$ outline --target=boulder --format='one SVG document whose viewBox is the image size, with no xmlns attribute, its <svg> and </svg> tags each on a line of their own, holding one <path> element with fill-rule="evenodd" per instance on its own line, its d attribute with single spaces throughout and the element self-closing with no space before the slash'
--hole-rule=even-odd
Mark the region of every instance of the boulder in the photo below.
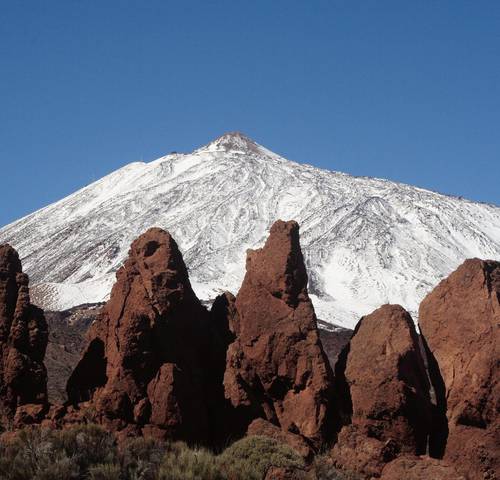
<svg viewBox="0 0 500 480">
<path fill-rule="evenodd" d="M 40 410 L 48 409 L 47 398 L 47 373 L 43 362 L 48 338 L 48 330 L 43 311 L 30 303 L 28 276 L 22 272 L 21 262 L 17 253 L 10 245 L 0 245 L 0 424 L 4 426 L 13 424 L 21 426 L 23 418 L 33 420 L 33 416 L 29 414 L 20 414 L 16 416 L 16 410 L 24 408 L 28 412 L 37 412 L 36 418 L 40 417 Z"/>
<path fill-rule="evenodd" d="M 234 308 L 229 309 L 228 325 L 234 338 L 228 349 L 224 381 L 225 395 L 238 414 L 234 423 L 235 433 L 244 433 L 251 422 L 257 418 L 263 418 L 284 430 L 301 435 L 317 446 L 333 434 L 331 399 L 332 372 L 319 338 L 315 313 L 307 291 L 307 275 L 299 241 L 299 228 L 296 222 L 277 221 L 272 227 L 264 248 L 247 251 L 246 273 L 243 283 L 234 303 Z"/>
<path fill-rule="evenodd" d="M 443 457 L 469 478 L 495 478 L 500 470 L 500 423 L 498 414 L 500 405 L 500 262 L 469 259 L 445 279 L 422 301 L 419 311 L 419 324 L 429 358 L 429 371 L 436 399 L 436 429 L 431 433 L 430 451 L 432 456 Z"/>
<path fill-rule="evenodd" d="M 350 341 L 341 354 L 335 368 L 337 404 L 344 424 L 332 452 L 336 465 L 340 468 L 364 474 L 368 477 L 379 475 L 384 465 L 402 453 L 425 454 L 431 422 L 431 408 L 428 380 L 416 330 L 411 316 L 400 305 L 384 305 L 372 313 L 362 318 L 358 324 Z"/>
<path fill-rule="evenodd" d="M 453 466 L 443 461 L 428 457 L 421 457 L 406 455 L 400 457 L 386 465 L 383 470 L 380 479 L 385 480 L 466 480 L 466 478 L 458 473 Z"/>
<path fill-rule="evenodd" d="M 184 261 L 176 243 L 169 233 L 153 227 L 132 243 L 128 258 L 117 274 L 117 280 L 102 314 L 90 329 L 88 345 L 67 384 L 68 398 L 72 404 L 92 405 L 95 410 L 96 419 L 113 430 L 133 435 L 141 432 L 159 438 L 181 439 L 190 443 L 207 443 L 210 438 L 209 404 L 207 393 L 210 376 L 214 374 L 209 356 L 209 341 L 208 314 L 192 290 Z M 222 379 L 222 371 L 217 374 Z"/>
</svg>

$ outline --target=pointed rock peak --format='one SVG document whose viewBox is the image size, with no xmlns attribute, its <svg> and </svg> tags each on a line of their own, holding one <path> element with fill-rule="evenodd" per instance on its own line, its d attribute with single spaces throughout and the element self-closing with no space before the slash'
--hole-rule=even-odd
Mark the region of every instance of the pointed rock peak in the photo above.
<svg viewBox="0 0 500 480">
<path fill-rule="evenodd" d="M 16 272 L 21 272 L 22 270 L 21 263 L 17 251 L 12 247 L 8 244 L 0 244 L 0 270 L 5 270 L 11 273 Z"/>
<path fill-rule="evenodd" d="M 182 276 L 188 283 L 188 272 L 181 253 L 176 242 L 169 232 L 157 227 L 153 227 L 148 230 L 137 238 L 131 245 L 129 252 L 129 256 L 125 264 L 125 269 L 133 264 L 138 264 L 142 268 L 155 272 L 165 271 L 176 272 Z"/>
<path fill-rule="evenodd" d="M 120 312 L 121 305 L 129 295 L 127 291 L 132 290 L 139 296 L 146 292 L 150 301 L 155 305 L 160 313 L 171 304 L 168 300 L 174 290 L 179 298 L 189 298 L 193 301 L 198 302 L 190 284 L 187 268 L 177 244 L 169 232 L 155 227 L 148 230 L 137 238 L 131 245 L 128 258 L 117 274 L 117 282 L 113 288 L 108 308 L 112 310 L 115 306 Z M 141 306 L 141 301 L 137 300 L 137 307 Z"/>
<path fill-rule="evenodd" d="M 0 245 L 0 404 L 0 425 L 4 426 L 14 421 L 14 426 L 21 426 L 27 419 L 29 413 L 38 415 L 42 413 L 47 405 L 47 378 L 46 371 L 43 361 L 48 339 L 47 325 L 42 311 L 30 303 L 28 281 L 28 276 L 22 273 L 22 267 L 17 252 L 10 245 Z"/>
<path fill-rule="evenodd" d="M 266 290 L 274 296 L 280 298 L 290 305 L 295 307 L 301 299 L 307 298 L 307 276 L 299 238 L 299 225 L 294 221 L 286 221 L 278 220 L 271 227 L 269 236 L 263 248 L 256 250 L 248 250 L 247 255 L 245 282 L 249 282 Z"/>
<path fill-rule="evenodd" d="M 247 252 L 247 271 L 233 307 L 218 310 L 229 317 L 226 323 L 236 339 L 228 346 L 224 384 L 226 397 L 236 411 L 235 428 L 243 426 L 245 430 L 255 418 L 261 417 L 280 427 L 283 431 L 297 433 L 307 438 L 317 447 L 332 435 L 334 411 L 330 403 L 332 374 L 318 335 L 315 313 L 307 292 L 307 276 L 300 248 L 298 223 L 291 221 L 286 222 L 279 220 L 271 227 L 270 234 L 263 248 Z"/>
<path fill-rule="evenodd" d="M 235 131 L 224 134 L 208 144 L 201 150 L 216 151 L 236 152 L 243 153 L 258 153 L 262 147 L 245 135 L 243 133 Z"/>
<path fill-rule="evenodd" d="M 148 230 L 137 238 L 132 244 L 129 253 L 129 258 L 135 260 L 140 259 L 149 268 L 158 266 L 160 270 L 168 269 L 181 272 L 187 276 L 187 270 L 181 253 L 176 242 L 170 234 L 170 233 L 157 227 L 153 227 Z"/>
</svg>

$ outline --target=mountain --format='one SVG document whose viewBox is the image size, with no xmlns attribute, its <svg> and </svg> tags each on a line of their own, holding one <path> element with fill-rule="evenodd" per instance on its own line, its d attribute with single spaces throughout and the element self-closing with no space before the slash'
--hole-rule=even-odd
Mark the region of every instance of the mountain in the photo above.
<svg viewBox="0 0 500 480">
<path fill-rule="evenodd" d="M 261 247 L 271 225 L 277 219 L 293 219 L 299 221 L 302 246 L 309 274 L 309 289 L 319 319 L 351 328 L 360 317 L 384 303 L 400 303 L 415 316 L 420 299 L 466 258 L 476 257 L 500 260 L 500 206 L 477 203 L 382 179 L 356 177 L 289 161 L 259 145 L 241 133 L 229 133 L 189 154 L 173 153 L 148 163 L 140 162 L 131 163 L 67 197 L 0 229 L 0 243 L 8 242 L 19 251 L 25 271 L 30 275 L 35 303 L 52 310 L 65 309 L 79 304 L 103 301 L 109 294 L 117 270 L 125 259 L 132 240 L 152 226 L 168 229 L 180 245 L 196 292 L 206 302 L 225 289 L 236 293 L 244 276 L 246 248 Z"/>
</svg>

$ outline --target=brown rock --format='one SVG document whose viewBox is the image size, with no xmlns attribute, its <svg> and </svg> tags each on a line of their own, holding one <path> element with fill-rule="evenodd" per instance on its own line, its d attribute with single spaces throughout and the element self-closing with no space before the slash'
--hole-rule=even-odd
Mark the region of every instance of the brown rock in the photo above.
<svg viewBox="0 0 500 480">
<path fill-rule="evenodd" d="M 247 252 L 246 274 L 228 323 L 235 339 L 228 349 L 226 370 L 224 378 L 225 395 L 239 414 L 239 424 L 234 426 L 243 433 L 252 420 L 262 417 L 284 430 L 304 436 L 317 446 L 332 433 L 330 401 L 332 372 L 322 348 L 318 333 L 314 311 L 307 290 L 307 277 L 299 241 L 299 228 L 296 222 L 277 221 L 272 227 L 264 248 Z"/>
<path fill-rule="evenodd" d="M 430 361 L 430 374 L 436 397 L 438 425 L 431 438 L 431 455 L 439 457 L 443 456 L 469 478 L 494 478 L 500 471 L 500 423 L 499 419 L 500 401 L 500 262 L 472 259 L 466 261 L 446 279 L 441 282 L 421 303 L 419 313 L 419 325 L 426 344 Z"/>
<path fill-rule="evenodd" d="M 5 425 L 13 421 L 17 409 L 28 404 L 36 404 L 30 410 L 47 407 L 47 375 L 43 360 L 47 344 L 47 325 L 42 311 L 30 303 L 28 283 L 28 276 L 22 272 L 21 262 L 16 251 L 8 245 L 0 245 L 0 424 Z M 16 422 L 27 417 L 19 415 Z"/>
<path fill-rule="evenodd" d="M 285 467 L 271 466 L 267 471 L 265 475 L 264 480 L 306 480 L 311 478 L 305 470 L 291 467 Z"/>
<path fill-rule="evenodd" d="M 71 374 L 81 358 L 82 352 L 86 345 L 86 334 L 90 326 L 99 315 L 102 308 L 101 304 L 77 306 L 65 311 L 46 311 L 45 316 L 48 326 L 49 335 L 47 348 L 44 360 L 48 375 L 47 386 L 49 402 L 62 404 L 67 400 L 66 385 Z"/>
<path fill-rule="evenodd" d="M 399 447 L 394 440 L 382 441 L 378 439 L 366 436 L 357 426 L 353 425 L 343 427 L 337 438 L 337 442 L 332 451 L 332 457 L 334 465 L 338 468 L 342 470 L 364 479 L 368 479 L 379 476 L 381 471 L 385 464 L 396 458 L 399 453 Z"/>
<path fill-rule="evenodd" d="M 343 419 L 347 425 L 342 428 L 332 454 L 337 465 L 341 468 L 369 475 L 379 475 L 383 465 L 401 453 L 424 454 L 426 450 L 430 421 L 431 408 L 428 382 L 423 359 L 420 352 L 419 341 L 411 316 L 399 305 L 384 305 L 369 315 L 362 318 L 356 327 L 353 337 L 340 356 L 336 368 L 336 392 Z"/>
<path fill-rule="evenodd" d="M 207 359 L 208 314 L 193 292 L 181 254 L 173 238 L 165 231 L 153 227 L 133 242 L 126 262 L 117 274 L 117 281 L 100 318 L 91 328 L 89 343 L 80 361 L 68 382 L 68 397 L 73 404 L 88 401 L 94 405 L 100 421 L 113 430 L 135 433 L 139 429 L 154 432 L 154 436 L 181 439 L 189 442 L 206 443 L 209 438 L 209 416 L 206 395 L 207 375 L 211 373 L 210 363 Z"/>
<path fill-rule="evenodd" d="M 313 452 L 310 446 L 302 436 L 286 431 L 281 430 L 280 428 L 266 420 L 260 418 L 255 420 L 248 426 L 247 435 L 266 436 L 275 440 L 281 443 L 286 443 L 302 456 L 307 463 L 312 459 Z"/>
<path fill-rule="evenodd" d="M 466 480 L 464 476 L 458 474 L 453 466 L 443 461 L 434 459 L 429 457 L 402 456 L 386 465 L 382 471 L 381 480 Z"/>
</svg>

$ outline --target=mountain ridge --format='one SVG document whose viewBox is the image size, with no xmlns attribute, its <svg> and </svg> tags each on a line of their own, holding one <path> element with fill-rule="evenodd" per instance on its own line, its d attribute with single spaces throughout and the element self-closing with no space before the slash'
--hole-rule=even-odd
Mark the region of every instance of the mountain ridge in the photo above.
<svg viewBox="0 0 500 480">
<path fill-rule="evenodd" d="M 400 303 L 413 313 L 423 295 L 467 257 L 500 259 L 500 208 L 495 205 L 475 202 L 388 180 L 354 176 L 287 160 L 238 132 L 223 135 L 188 154 L 173 153 L 149 162 L 132 162 L 64 198 L 0 229 L 0 243 L 9 242 L 20 252 L 26 271 L 32 277 L 34 301 L 51 310 L 69 308 L 78 304 L 105 300 L 114 280 L 114 273 L 127 253 L 131 240 L 151 226 L 167 228 L 180 243 L 197 294 L 205 301 L 212 299 L 223 290 L 237 291 L 243 275 L 246 248 L 261 247 L 268 227 L 278 218 L 297 220 L 301 226 L 301 240 L 310 276 L 309 287 L 319 318 L 351 328 L 357 319 L 382 303 Z"/>
</svg>

